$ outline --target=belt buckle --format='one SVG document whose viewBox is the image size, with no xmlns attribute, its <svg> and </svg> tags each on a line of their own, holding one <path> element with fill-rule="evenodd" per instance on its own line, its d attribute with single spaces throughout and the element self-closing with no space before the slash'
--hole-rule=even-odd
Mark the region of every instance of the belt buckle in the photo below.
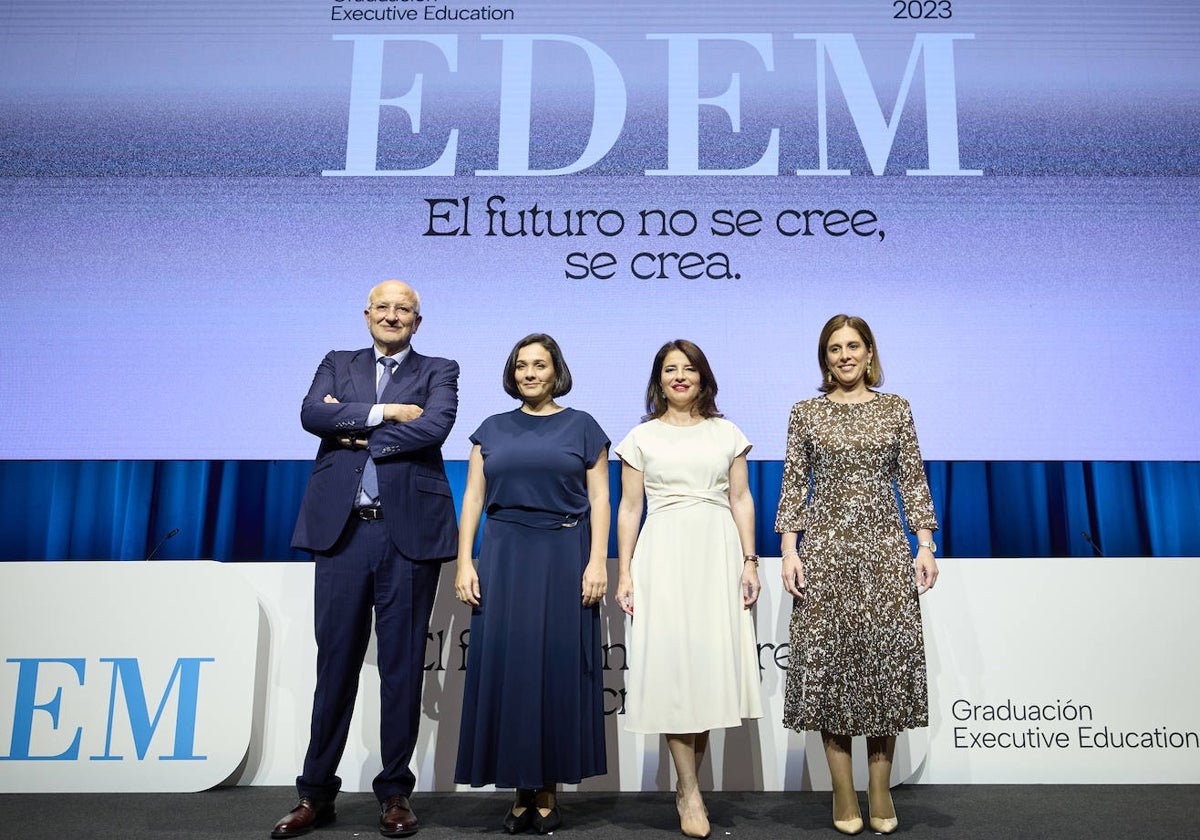
<svg viewBox="0 0 1200 840">
<path fill-rule="evenodd" d="M 366 521 L 375 521 L 383 518 L 381 507 L 375 506 L 369 507 L 356 508 L 356 514 L 359 519 Z"/>
</svg>

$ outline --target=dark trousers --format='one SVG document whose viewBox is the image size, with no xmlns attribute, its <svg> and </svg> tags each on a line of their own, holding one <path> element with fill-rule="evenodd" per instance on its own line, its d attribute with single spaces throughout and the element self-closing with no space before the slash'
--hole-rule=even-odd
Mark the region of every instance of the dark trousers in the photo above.
<svg viewBox="0 0 1200 840">
<path fill-rule="evenodd" d="M 299 795 L 324 800 L 334 799 L 342 784 L 336 772 L 347 741 L 363 660 L 369 645 L 372 611 L 375 617 L 378 668 L 381 682 L 380 743 L 383 767 L 372 783 L 380 802 L 392 795 L 412 793 L 416 778 L 409 766 L 418 735 L 426 637 L 442 564 L 413 562 L 397 552 L 382 520 L 363 521 L 353 516 L 330 553 L 316 556 L 314 585 L 317 668 L 309 745 L 297 787 Z"/>
</svg>

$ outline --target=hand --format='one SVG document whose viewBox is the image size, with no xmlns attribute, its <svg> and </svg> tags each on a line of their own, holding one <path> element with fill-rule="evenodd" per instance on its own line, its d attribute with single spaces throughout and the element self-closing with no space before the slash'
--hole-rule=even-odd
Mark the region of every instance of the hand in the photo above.
<svg viewBox="0 0 1200 840">
<path fill-rule="evenodd" d="M 614 600 L 626 614 L 633 616 L 634 612 L 633 587 L 631 579 L 625 576 L 619 577 L 616 590 L 614 594 Z"/>
<path fill-rule="evenodd" d="M 785 590 L 795 598 L 802 600 L 805 596 L 805 582 L 802 562 L 797 554 L 793 552 L 786 555 L 782 560 L 782 577 Z"/>
<path fill-rule="evenodd" d="M 367 440 L 364 438 L 356 438 L 350 435 L 347 435 L 336 438 L 342 446 L 353 450 L 367 447 Z M 327 404 L 336 404 L 341 402 L 330 394 L 325 394 L 322 401 Z"/>
<path fill-rule="evenodd" d="M 592 561 L 587 564 L 582 579 L 581 593 L 583 606 L 591 606 L 601 602 L 607 590 L 607 570 L 605 561 Z"/>
<path fill-rule="evenodd" d="M 459 565 L 455 581 L 455 588 L 456 596 L 459 601 L 475 607 L 479 607 L 481 600 L 481 594 L 478 576 L 473 563 Z"/>
<path fill-rule="evenodd" d="M 747 561 L 743 566 L 743 572 L 741 578 L 741 585 L 744 609 L 750 609 L 758 599 L 761 592 L 761 587 L 756 564 Z"/>
<path fill-rule="evenodd" d="M 920 547 L 914 559 L 915 579 L 918 590 L 918 595 L 923 595 L 935 585 L 939 573 L 936 561 L 932 552 L 927 547 Z"/>
<path fill-rule="evenodd" d="M 409 422 L 422 416 L 423 410 L 421 407 L 414 404 L 384 404 L 384 421 Z"/>
</svg>

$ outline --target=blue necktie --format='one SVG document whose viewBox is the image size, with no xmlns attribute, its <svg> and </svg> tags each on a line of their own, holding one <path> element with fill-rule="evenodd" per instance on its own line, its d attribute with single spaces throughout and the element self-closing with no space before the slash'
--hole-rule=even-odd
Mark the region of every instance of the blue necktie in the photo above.
<svg viewBox="0 0 1200 840">
<path fill-rule="evenodd" d="M 370 498 L 373 503 L 377 501 L 379 497 L 378 478 L 375 464 L 373 458 L 369 455 L 363 470 L 361 485 L 363 492 Z M 377 361 L 384 366 L 384 370 L 379 377 L 377 388 L 377 403 L 382 403 L 384 392 L 391 381 L 392 375 L 397 365 L 396 360 L 389 357 L 382 357 Z"/>
</svg>

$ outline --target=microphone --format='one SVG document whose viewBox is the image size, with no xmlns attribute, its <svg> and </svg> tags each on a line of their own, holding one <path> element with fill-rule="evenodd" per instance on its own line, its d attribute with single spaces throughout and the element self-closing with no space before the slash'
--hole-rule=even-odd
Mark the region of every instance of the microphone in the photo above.
<svg viewBox="0 0 1200 840">
<path fill-rule="evenodd" d="M 180 530 L 179 528 L 174 528 L 165 535 L 145 558 L 146 561 L 152 560 L 157 553 L 166 542 L 178 534 Z"/>
<path fill-rule="evenodd" d="M 1105 557 L 1099 546 L 1089 533 L 1085 530 L 1081 530 L 1081 534 L 1092 549 L 1095 555 L 1102 558 Z"/>
</svg>

